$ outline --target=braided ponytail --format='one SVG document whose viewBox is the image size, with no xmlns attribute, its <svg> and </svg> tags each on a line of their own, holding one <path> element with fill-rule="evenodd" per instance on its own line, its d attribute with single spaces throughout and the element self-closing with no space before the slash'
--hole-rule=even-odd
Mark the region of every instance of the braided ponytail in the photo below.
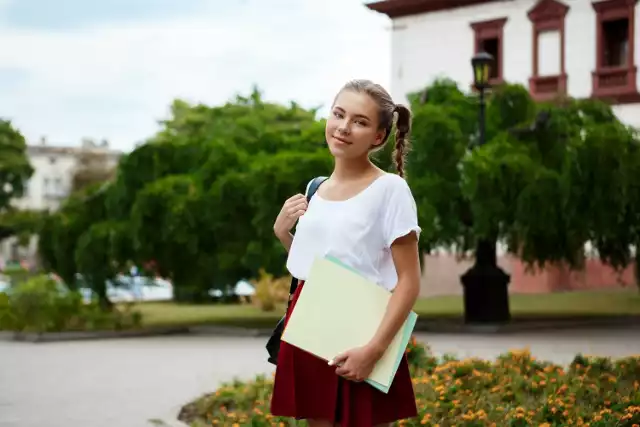
<svg viewBox="0 0 640 427">
<path fill-rule="evenodd" d="M 411 128 L 411 112 L 407 107 L 401 104 L 396 104 L 394 112 L 395 111 L 397 115 L 395 141 L 395 145 L 393 153 L 393 158 L 398 175 L 404 178 L 405 176 L 405 158 L 408 148 L 409 143 L 408 138 Z"/>
</svg>

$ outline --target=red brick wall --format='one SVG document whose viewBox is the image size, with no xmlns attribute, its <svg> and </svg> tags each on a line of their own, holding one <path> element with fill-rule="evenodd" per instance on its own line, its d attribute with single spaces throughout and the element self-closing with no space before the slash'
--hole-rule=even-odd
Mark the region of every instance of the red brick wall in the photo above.
<svg viewBox="0 0 640 427">
<path fill-rule="evenodd" d="M 572 271 L 566 267 L 553 266 L 534 273 L 526 272 L 523 263 L 516 258 L 512 258 L 512 274 L 511 291 L 519 293 L 534 293 L 560 291 L 583 290 L 590 290 L 608 288 L 619 288 L 635 285 L 634 266 L 630 265 L 623 271 L 617 272 L 612 268 L 604 264 L 595 258 L 587 260 L 584 270 Z"/>
<path fill-rule="evenodd" d="M 498 258 L 499 265 L 512 276 L 509 288 L 511 293 L 542 293 L 560 291 L 581 290 L 611 288 L 621 288 L 635 285 L 634 266 L 630 265 L 623 271 L 618 273 L 595 258 L 587 260 L 584 270 L 571 272 L 568 268 L 555 267 L 555 266 L 532 272 L 525 271 L 525 266 L 519 259 L 511 256 L 502 256 Z M 459 278 L 473 263 L 473 259 L 458 259 L 453 255 L 449 254 L 425 255 L 422 283 L 421 296 L 452 295 L 460 295 L 462 291 Z"/>
</svg>

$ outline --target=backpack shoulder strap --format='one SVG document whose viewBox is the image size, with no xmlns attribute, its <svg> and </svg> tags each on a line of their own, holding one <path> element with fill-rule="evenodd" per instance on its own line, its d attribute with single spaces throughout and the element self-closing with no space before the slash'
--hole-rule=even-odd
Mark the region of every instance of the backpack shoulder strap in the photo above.
<svg viewBox="0 0 640 427">
<path fill-rule="evenodd" d="M 319 187 L 327 178 L 328 177 L 320 176 L 311 180 L 307 185 L 305 193 L 308 202 L 310 200 L 316 192 Z"/>
<path fill-rule="evenodd" d="M 311 180 L 307 185 L 305 192 L 306 197 L 308 203 L 310 200 L 316 192 L 319 187 L 328 177 L 319 176 Z M 297 287 L 297 283 L 298 283 L 296 278 L 292 277 L 289 293 L 289 304 L 293 295 Z"/>
</svg>

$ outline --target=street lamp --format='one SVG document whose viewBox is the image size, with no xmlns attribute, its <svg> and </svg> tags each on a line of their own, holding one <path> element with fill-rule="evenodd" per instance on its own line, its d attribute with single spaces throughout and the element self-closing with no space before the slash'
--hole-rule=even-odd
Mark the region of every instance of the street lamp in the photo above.
<svg viewBox="0 0 640 427">
<path fill-rule="evenodd" d="M 486 143 L 485 130 L 485 90 L 490 87 L 489 81 L 490 77 L 491 65 L 493 61 L 493 56 L 485 52 L 480 52 L 473 57 L 471 61 L 474 79 L 474 86 L 479 92 L 479 126 L 478 145 L 482 145 Z"/>
<path fill-rule="evenodd" d="M 508 284 L 511 277 L 497 265 L 496 238 L 486 237 L 477 241 L 475 261 L 474 265 L 461 276 L 464 293 L 465 323 L 496 324 L 504 323 L 510 321 L 510 315 L 508 293 Z M 471 62 L 473 70 L 475 88 L 479 91 L 478 140 L 478 147 L 486 144 L 485 127 L 485 107 L 485 90 L 490 87 L 489 81 L 493 57 L 485 52 L 480 52 L 473 57 Z"/>
<path fill-rule="evenodd" d="M 477 89 L 482 91 L 488 87 L 489 87 L 489 81 L 490 77 L 491 65 L 494 59 L 493 56 L 486 52 L 480 52 L 474 56 L 471 61 L 473 69 L 474 81 L 474 85 Z"/>
</svg>

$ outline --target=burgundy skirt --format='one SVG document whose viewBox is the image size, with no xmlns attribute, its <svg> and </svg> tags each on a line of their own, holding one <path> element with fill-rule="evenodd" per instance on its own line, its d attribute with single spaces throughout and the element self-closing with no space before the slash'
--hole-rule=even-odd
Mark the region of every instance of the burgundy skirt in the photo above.
<svg viewBox="0 0 640 427">
<path fill-rule="evenodd" d="M 416 402 L 407 360 L 404 356 L 388 393 L 383 393 L 365 382 L 355 382 L 344 379 L 335 373 L 336 366 L 329 366 L 327 362 L 283 341 L 280 348 L 275 376 L 274 390 L 271 402 L 271 415 L 310 420 L 320 420 L 340 423 L 341 427 L 371 427 L 417 416 Z M 294 309 L 304 282 L 301 281 L 293 297 L 285 322 L 285 327 L 288 320 L 288 314 Z"/>
</svg>

